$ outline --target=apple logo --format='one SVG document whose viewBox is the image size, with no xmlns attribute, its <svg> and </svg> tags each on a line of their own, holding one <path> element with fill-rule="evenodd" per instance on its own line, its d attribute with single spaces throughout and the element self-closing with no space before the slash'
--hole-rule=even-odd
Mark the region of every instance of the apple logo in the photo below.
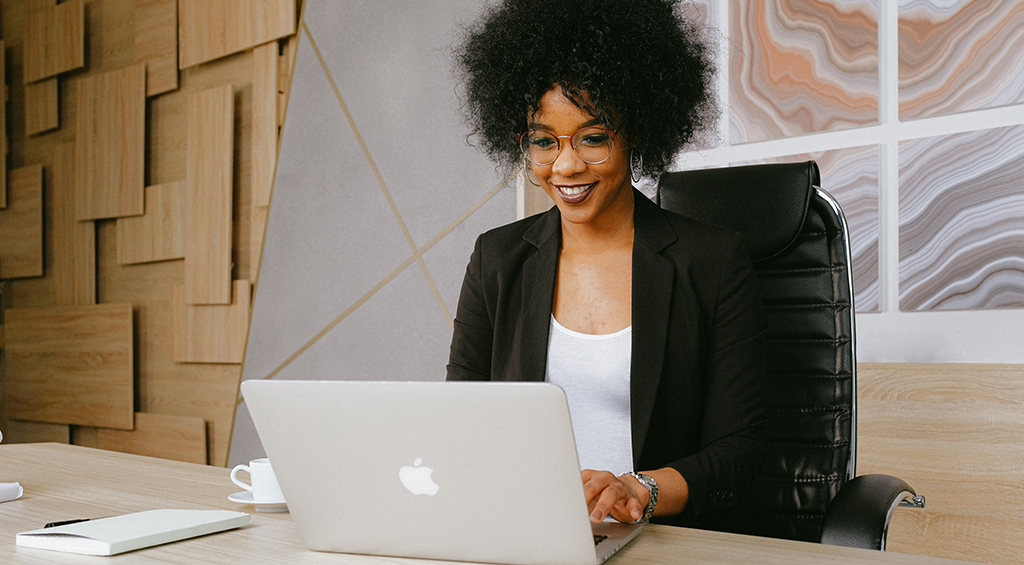
<svg viewBox="0 0 1024 565">
<path fill-rule="evenodd" d="M 414 494 L 417 495 L 425 494 L 429 496 L 435 495 L 439 489 L 439 485 L 434 482 L 431 477 L 433 469 L 422 466 L 422 458 L 416 458 L 412 466 L 403 466 L 399 471 L 399 477 L 404 487 Z"/>
</svg>

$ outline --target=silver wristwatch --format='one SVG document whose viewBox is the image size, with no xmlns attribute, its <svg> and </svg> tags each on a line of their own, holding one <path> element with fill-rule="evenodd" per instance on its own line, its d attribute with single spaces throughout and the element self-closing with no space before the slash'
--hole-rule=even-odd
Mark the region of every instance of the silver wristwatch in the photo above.
<svg viewBox="0 0 1024 565">
<path fill-rule="evenodd" d="M 634 477 L 640 484 L 646 488 L 649 493 L 649 501 L 645 509 L 642 517 L 631 523 L 646 523 L 651 519 L 657 502 L 658 492 L 658 486 L 655 479 L 645 474 L 633 472 L 628 472 L 624 474 Z"/>
</svg>

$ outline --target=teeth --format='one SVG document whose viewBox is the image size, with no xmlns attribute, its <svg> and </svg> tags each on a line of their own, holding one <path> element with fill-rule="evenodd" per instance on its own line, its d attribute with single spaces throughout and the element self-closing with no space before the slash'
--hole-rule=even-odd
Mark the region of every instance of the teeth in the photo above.
<svg viewBox="0 0 1024 565">
<path fill-rule="evenodd" d="M 588 185 L 572 187 L 560 187 L 561 192 L 567 195 L 571 196 L 575 196 L 580 194 L 584 192 L 593 186 L 593 184 Z"/>
</svg>

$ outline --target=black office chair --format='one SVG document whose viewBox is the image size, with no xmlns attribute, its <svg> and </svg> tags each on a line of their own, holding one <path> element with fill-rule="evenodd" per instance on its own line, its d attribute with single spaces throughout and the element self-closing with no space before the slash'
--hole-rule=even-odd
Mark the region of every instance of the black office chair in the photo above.
<svg viewBox="0 0 1024 565">
<path fill-rule="evenodd" d="M 742 533 L 863 548 L 884 549 L 889 521 L 897 505 L 924 507 L 924 499 L 902 480 L 888 475 L 856 476 L 856 365 L 850 245 L 847 225 L 839 204 L 821 188 L 817 165 L 811 161 L 803 163 L 761 165 L 667 173 L 659 181 L 658 202 L 665 209 L 741 232 L 745 236 L 762 291 L 767 318 L 768 446 L 763 472 L 751 490 L 752 518 Z"/>
</svg>

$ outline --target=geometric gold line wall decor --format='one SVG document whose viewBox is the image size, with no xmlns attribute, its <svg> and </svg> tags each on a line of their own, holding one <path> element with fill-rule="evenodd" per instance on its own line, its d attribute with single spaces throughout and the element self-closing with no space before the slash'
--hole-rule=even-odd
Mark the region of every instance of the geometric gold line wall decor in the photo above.
<svg viewBox="0 0 1024 565">
<path fill-rule="evenodd" d="M 296 0 L 179 0 L 179 67 L 183 69 L 259 45 L 295 33 L 296 25 Z"/>
<path fill-rule="evenodd" d="M 76 179 L 76 215 L 79 220 L 98 219 L 140 215 L 144 213 L 144 189 L 146 92 L 145 64 L 137 64 L 96 75 L 82 77 L 77 80 L 75 163 Z"/>
<path fill-rule="evenodd" d="M 132 429 L 134 401 L 133 320 L 131 304 L 99 304 L 95 305 L 40 308 L 13 308 L 5 311 L 6 339 L 6 405 L 9 417 L 28 420 L 76 425 Z"/>
<path fill-rule="evenodd" d="M 445 54 L 460 24 L 481 9 L 478 0 L 415 4 L 392 0 L 364 4 L 306 0 L 292 78 L 249 335 L 243 378 L 290 378 L 442 380 L 451 336 L 451 318 L 474 241 L 481 231 L 515 220 L 515 198 L 508 182 L 483 153 L 466 142 L 467 129 L 457 112 L 456 86 Z M 228 464 L 258 456 L 258 442 L 239 407 Z M 412 149 L 405 141 L 410 135 L 429 137 L 433 142 Z"/>
<path fill-rule="evenodd" d="M 24 80 L 26 84 L 55 76 L 61 73 L 83 67 L 85 63 L 84 33 L 85 23 L 84 0 L 69 0 L 61 4 L 28 15 L 24 51 Z"/>
<path fill-rule="evenodd" d="M 197 92 L 189 97 L 187 108 L 186 198 L 189 210 L 185 240 L 184 301 L 189 304 L 231 304 L 231 278 L 234 104 L 233 87 L 229 84 Z"/>
<path fill-rule="evenodd" d="M 147 84 L 147 97 L 178 89 L 178 47 L 177 4 L 176 0 L 135 0 L 135 32 L 134 36 L 135 62 L 146 62 Z"/>
<path fill-rule="evenodd" d="M 0 212 L 0 279 L 5 279 L 43 276 L 43 170 L 41 165 L 31 165 L 10 171 L 8 187 L 8 207 Z"/>
</svg>

